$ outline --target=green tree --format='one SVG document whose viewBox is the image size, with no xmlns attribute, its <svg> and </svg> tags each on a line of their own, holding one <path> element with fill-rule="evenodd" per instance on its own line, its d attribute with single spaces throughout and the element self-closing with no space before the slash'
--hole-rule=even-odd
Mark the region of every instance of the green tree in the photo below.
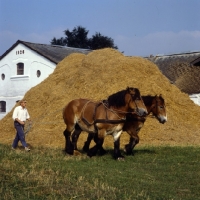
<svg viewBox="0 0 200 200">
<path fill-rule="evenodd" d="M 52 45 L 58 45 L 65 46 L 67 44 L 65 39 L 62 37 L 59 39 L 57 39 L 54 37 L 51 42 Z"/>
<path fill-rule="evenodd" d="M 65 41 L 66 39 L 66 45 L 70 47 L 83 48 L 88 48 L 88 40 L 87 36 L 89 31 L 88 31 L 84 28 L 80 26 L 77 26 L 79 27 L 73 29 L 71 33 L 69 30 L 65 30 L 64 32 L 66 36 Z"/>
<path fill-rule="evenodd" d="M 118 49 L 118 48 L 115 44 L 114 46 L 114 41 L 112 38 L 105 36 L 104 36 L 99 33 L 98 32 L 90 38 L 87 37 L 89 31 L 84 28 L 80 26 L 77 26 L 71 31 L 68 29 L 64 31 L 64 33 L 66 36 L 65 38 L 61 37 L 60 39 L 56 39 L 55 37 L 51 40 L 51 44 L 54 45 L 58 45 L 71 47 L 87 49 L 92 49 L 92 50 L 104 48 L 108 47 L 116 49 Z"/>
<path fill-rule="evenodd" d="M 114 45 L 114 40 L 112 38 L 105 36 L 101 35 L 100 33 L 96 32 L 96 34 L 92 36 L 92 38 L 88 40 L 89 45 L 90 49 L 94 49 L 92 50 L 98 49 L 110 47 L 116 49 L 118 49 L 118 47 Z"/>
</svg>

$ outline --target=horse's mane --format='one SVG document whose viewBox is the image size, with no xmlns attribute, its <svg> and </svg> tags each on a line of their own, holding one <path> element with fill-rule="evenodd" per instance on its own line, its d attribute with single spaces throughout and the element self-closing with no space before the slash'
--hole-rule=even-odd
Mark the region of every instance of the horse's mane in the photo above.
<svg viewBox="0 0 200 200">
<path fill-rule="evenodd" d="M 152 100 L 156 97 L 154 96 L 148 95 L 146 96 L 142 96 L 143 101 L 146 106 L 151 106 L 152 104 Z"/>
<path fill-rule="evenodd" d="M 139 89 L 135 88 L 130 88 L 128 86 L 126 90 L 122 90 L 109 96 L 107 100 L 108 100 L 108 103 L 109 107 L 112 106 L 117 107 L 117 108 L 125 106 L 126 102 L 125 104 L 125 96 L 128 92 L 131 96 L 131 94 L 134 89 L 134 96 L 138 97 L 140 96 L 140 92 Z"/>
<path fill-rule="evenodd" d="M 114 106 L 118 108 L 121 107 L 125 106 L 125 96 L 127 92 L 127 90 L 122 90 L 109 96 L 107 100 L 108 100 L 108 103 L 109 107 L 112 106 Z"/>
<path fill-rule="evenodd" d="M 163 95 L 159 95 L 160 98 L 163 104 L 165 104 L 165 101 L 163 97 L 161 96 Z"/>
<path fill-rule="evenodd" d="M 156 96 L 146 95 L 148 96 L 142 96 L 142 98 L 144 102 L 145 105 L 147 106 L 151 106 L 152 104 L 153 99 L 156 97 Z M 157 97 L 161 100 L 164 105 L 164 100 L 162 96 L 160 95 L 158 96 L 157 94 Z"/>
</svg>

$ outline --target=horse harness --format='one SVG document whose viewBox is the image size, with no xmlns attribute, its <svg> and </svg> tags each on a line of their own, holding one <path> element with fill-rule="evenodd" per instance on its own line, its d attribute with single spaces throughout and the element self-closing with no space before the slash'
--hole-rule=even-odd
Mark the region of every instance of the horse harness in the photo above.
<svg viewBox="0 0 200 200">
<path fill-rule="evenodd" d="M 94 125 L 95 129 L 97 130 L 96 124 L 99 123 L 104 123 L 115 124 L 124 123 L 126 120 L 126 118 L 122 118 L 118 117 L 121 119 L 117 120 L 109 120 L 108 117 L 107 113 L 108 107 L 108 101 L 106 100 L 104 100 L 96 104 L 94 109 L 93 116 L 93 121 L 92 123 L 88 122 L 88 121 L 84 116 L 84 110 L 82 110 L 83 114 L 82 119 L 83 122 L 88 126 Z M 105 109 L 106 115 L 106 119 L 97 119 L 95 118 L 97 109 L 101 104 L 102 106 L 102 103 Z M 86 108 L 87 104 L 91 101 L 88 101 L 85 105 L 83 109 Z M 115 114 L 117 115 L 116 112 Z"/>
</svg>

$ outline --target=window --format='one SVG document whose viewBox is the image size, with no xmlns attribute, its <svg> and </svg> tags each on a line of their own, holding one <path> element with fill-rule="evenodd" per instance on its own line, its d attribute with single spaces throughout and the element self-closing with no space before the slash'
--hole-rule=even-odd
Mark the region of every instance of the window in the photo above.
<svg viewBox="0 0 200 200">
<path fill-rule="evenodd" d="M 17 75 L 23 75 L 24 73 L 24 63 L 18 63 L 17 66 Z"/>
<path fill-rule="evenodd" d="M 6 112 L 6 102 L 4 101 L 0 101 L 0 114 L 2 112 Z"/>
<path fill-rule="evenodd" d="M 39 70 L 37 70 L 37 77 L 40 77 L 41 75 L 41 71 Z"/>
<path fill-rule="evenodd" d="M 4 80 L 5 78 L 5 74 L 1 74 L 1 79 Z"/>
</svg>

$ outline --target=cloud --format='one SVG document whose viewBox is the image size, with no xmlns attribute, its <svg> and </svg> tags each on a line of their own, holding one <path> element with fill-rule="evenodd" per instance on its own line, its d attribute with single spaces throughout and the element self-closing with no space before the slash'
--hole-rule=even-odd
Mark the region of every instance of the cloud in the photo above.
<svg viewBox="0 0 200 200">
<path fill-rule="evenodd" d="M 147 56 L 151 54 L 155 55 L 160 54 L 165 54 L 178 53 L 190 51 L 199 51 L 200 49 L 199 45 L 200 43 L 200 31 L 181 31 L 177 33 L 173 32 L 157 32 L 149 34 L 143 37 L 135 36 L 131 38 L 126 37 L 122 36 L 119 36 L 114 39 L 116 45 L 117 44 L 118 46 L 120 51 L 124 51 L 125 56 L 126 55 L 130 55 Z"/>
</svg>

